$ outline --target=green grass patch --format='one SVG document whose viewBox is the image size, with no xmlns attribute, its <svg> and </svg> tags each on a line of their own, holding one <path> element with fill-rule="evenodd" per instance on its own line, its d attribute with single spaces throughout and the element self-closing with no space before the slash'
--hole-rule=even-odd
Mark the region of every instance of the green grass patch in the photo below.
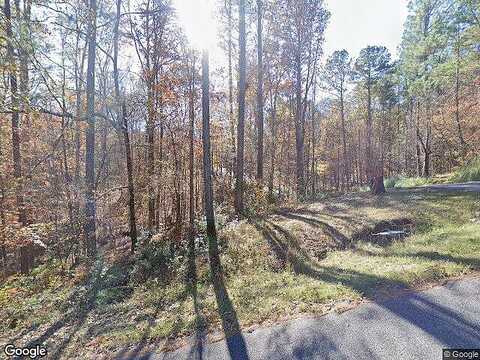
<svg viewBox="0 0 480 360">
<path fill-rule="evenodd" d="M 432 179 L 419 177 L 413 177 L 409 178 L 399 178 L 395 183 L 394 187 L 397 188 L 408 188 L 422 186 L 430 184 L 433 184 L 434 182 Z"/>
<path fill-rule="evenodd" d="M 406 177 L 399 175 L 385 178 L 384 182 L 385 188 L 409 188 L 434 184 L 451 183 L 457 183 L 475 181 L 480 181 L 480 157 L 478 157 L 473 159 L 461 167 L 451 174 L 440 174 L 429 178 L 421 177 Z"/>
<path fill-rule="evenodd" d="M 480 181 L 480 157 L 477 157 L 456 171 L 451 180 L 453 182 L 463 182 L 476 181 Z"/>
</svg>

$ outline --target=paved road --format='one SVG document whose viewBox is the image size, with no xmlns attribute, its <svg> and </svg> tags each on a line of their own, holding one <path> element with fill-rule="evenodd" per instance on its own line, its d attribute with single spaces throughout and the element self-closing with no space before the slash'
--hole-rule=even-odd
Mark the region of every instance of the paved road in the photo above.
<svg viewBox="0 0 480 360">
<path fill-rule="evenodd" d="M 153 360 L 208 359 L 370 359 L 406 359 L 437 360 L 442 359 L 442 348 L 450 347 L 469 348 L 480 348 L 480 278 L 471 278 L 457 281 L 422 292 L 413 293 L 394 299 L 382 302 L 364 304 L 342 314 L 331 314 L 315 319 L 299 319 L 273 327 L 260 329 L 222 341 L 210 344 L 193 345 L 170 353 L 149 355 L 142 358 Z"/>
<path fill-rule="evenodd" d="M 411 188 L 400 189 L 406 191 L 424 190 L 431 191 L 453 191 L 458 192 L 456 191 L 475 192 L 480 192 L 480 181 L 473 181 L 465 183 L 443 184 L 436 184 Z"/>
</svg>

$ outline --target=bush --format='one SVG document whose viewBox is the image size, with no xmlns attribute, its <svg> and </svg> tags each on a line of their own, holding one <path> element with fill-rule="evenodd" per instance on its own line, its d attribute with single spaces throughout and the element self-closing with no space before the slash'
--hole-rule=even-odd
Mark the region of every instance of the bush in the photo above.
<svg viewBox="0 0 480 360">
<path fill-rule="evenodd" d="M 413 177 L 409 178 L 399 178 L 396 182 L 394 186 L 396 188 L 407 188 L 421 186 L 425 185 L 429 183 L 429 179 L 428 178 L 416 177 Z"/>
<path fill-rule="evenodd" d="M 245 209 L 246 213 L 258 215 L 263 215 L 271 212 L 274 207 L 272 203 L 272 199 L 269 197 L 268 190 L 264 187 L 255 182 L 246 182 L 245 185 L 245 197 L 244 195 Z"/>
<path fill-rule="evenodd" d="M 392 176 L 394 177 L 387 178 L 384 180 L 384 184 L 385 188 L 393 188 L 396 186 L 397 182 L 404 179 L 403 177 L 399 176 Z"/>
<path fill-rule="evenodd" d="M 133 289 L 127 286 L 117 287 L 101 289 L 98 293 L 95 300 L 97 305 L 105 305 L 122 302 L 133 293 Z"/>
<path fill-rule="evenodd" d="M 142 283 L 151 278 L 156 278 L 162 282 L 167 282 L 172 273 L 174 258 L 174 254 L 171 253 L 170 245 L 170 241 L 150 241 L 137 250 L 139 251 L 136 256 L 131 275 L 131 280 L 135 283 Z"/>
<path fill-rule="evenodd" d="M 455 182 L 457 182 L 480 181 L 480 156 L 472 160 L 463 166 L 453 175 L 452 180 Z"/>
</svg>

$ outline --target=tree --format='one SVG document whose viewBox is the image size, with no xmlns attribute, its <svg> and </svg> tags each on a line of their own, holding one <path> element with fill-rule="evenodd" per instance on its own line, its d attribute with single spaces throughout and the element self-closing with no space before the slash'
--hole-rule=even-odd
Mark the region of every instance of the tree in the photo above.
<svg viewBox="0 0 480 360">
<path fill-rule="evenodd" d="M 263 61 L 262 30 L 262 0 L 257 0 L 257 57 L 258 61 L 257 68 L 257 129 L 258 133 L 257 138 L 257 170 L 256 177 L 259 182 L 263 181 L 263 147 L 264 131 L 263 96 Z"/>
<path fill-rule="evenodd" d="M 275 172 L 279 174 L 276 163 L 279 156 L 277 152 L 284 140 L 281 136 L 277 136 L 278 127 L 277 120 L 277 105 L 281 103 L 282 97 L 282 91 L 289 86 L 284 85 L 288 67 L 286 57 L 281 48 L 281 29 L 278 23 L 278 9 L 269 2 L 265 2 L 263 7 L 262 20 L 262 39 L 263 85 L 266 101 L 264 105 L 264 110 L 267 115 L 267 130 L 264 141 L 267 145 L 264 156 L 270 162 L 268 180 L 268 191 L 270 199 L 273 201 L 274 181 L 279 179 Z M 264 28 L 263 23 L 266 25 Z"/>
<path fill-rule="evenodd" d="M 175 56 L 175 31 L 172 31 L 173 10 L 169 1 L 148 1 L 139 3 L 140 7 L 139 12 L 130 12 L 130 36 L 133 40 L 138 59 L 141 67 L 142 79 L 146 87 L 146 153 L 147 163 L 146 170 L 147 174 L 146 185 L 148 212 L 147 225 L 150 236 L 154 233 L 156 226 L 156 193 L 160 198 L 160 177 L 156 170 L 156 164 L 161 163 L 163 159 L 156 159 L 155 142 L 156 130 L 159 124 L 162 137 L 164 126 L 162 117 L 163 97 L 160 80 L 163 76 L 163 69 Z M 160 138 L 160 147 L 164 144 Z"/>
<path fill-rule="evenodd" d="M 87 124 L 85 152 L 85 178 L 86 182 L 85 201 L 85 217 L 86 217 L 84 229 L 86 241 L 86 248 L 88 256 L 92 257 L 96 255 L 96 212 L 95 189 L 95 74 L 96 32 L 96 25 L 97 9 L 96 0 L 89 0 L 88 31 L 88 56 L 86 84 L 87 106 Z"/>
<path fill-rule="evenodd" d="M 232 20 L 233 20 L 232 7 L 232 0 L 225 0 L 225 8 L 227 20 L 227 46 L 228 68 L 228 91 L 229 115 L 230 145 L 230 154 L 228 154 L 229 161 L 228 165 L 230 175 L 232 176 L 230 180 L 234 178 L 236 163 L 236 145 L 235 126 L 234 111 L 233 88 L 233 67 L 232 62 L 233 48 L 232 29 L 233 25 Z"/>
<path fill-rule="evenodd" d="M 245 85 L 246 77 L 246 43 L 245 20 L 245 0 L 240 0 L 239 5 L 239 75 L 238 98 L 238 114 L 237 137 L 236 179 L 235 190 L 235 207 L 237 214 L 241 214 L 244 209 L 244 139 L 245 117 L 245 93 L 246 89 Z"/>
<path fill-rule="evenodd" d="M 203 169 L 205 214 L 207 225 L 207 233 L 209 248 L 209 256 L 213 277 L 220 271 L 220 260 L 218 248 L 216 231 L 213 198 L 212 171 L 210 135 L 210 131 L 209 76 L 209 58 L 208 51 L 204 49 L 202 56 L 202 132 L 203 154 Z"/>
<path fill-rule="evenodd" d="M 305 198 L 305 129 L 305 115 L 307 107 L 307 101 L 315 73 L 318 56 L 320 52 L 323 39 L 323 34 L 330 14 L 323 8 L 323 1 L 313 0 L 289 0 L 282 4 L 283 37 L 285 41 L 285 51 L 287 51 L 292 65 L 292 70 L 294 78 L 295 108 L 295 140 L 296 158 L 295 165 L 297 198 L 301 199 Z"/>
<path fill-rule="evenodd" d="M 340 112 L 342 136 L 343 156 L 343 171 L 344 179 L 348 187 L 350 180 L 349 170 L 350 166 L 347 155 L 347 150 L 345 118 L 344 100 L 347 89 L 346 86 L 349 79 L 352 73 L 351 64 L 352 60 L 346 50 L 341 50 L 339 51 L 334 51 L 332 55 L 327 60 L 324 71 L 324 81 L 328 90 L 333 91 L 335 95 L 340 101 Z"/>
<path fill-rule="evenodd" d="M 368 46 L 361 50 L 360 54 L 355 63 L 355 76 L 360 84 L 367 92 L 367 106 L 366 129 L 366 170 L 368 182 L 373 193 L 378 194 L 385 192 L 383 181 L 383 168 L 379 161 L 378 156 L 373 150 L 372 146 L 373 136 L 373 130 L 372 95 L 373 87 L 386 73 L 391 68 L 390 59 L 390 54 L 387 48 L 383 46 Z"/>
<path fill-rule="evenodd" d="M 189 224 L 190 228 L 189 241 L 190 277 L 190 281 L 193 283 L 196 276 L 195 261 L 195 209 L 194 205 L 195 199 L 194 179 L 195 175 L 194 170 L 194 143 L 195 121 L 195 70 L 196 72 L 195 63 L 195 55 L 193 52 L 192 54 L 190 74 L 189 99 L 189 118 L 190 122 L 189 133 Z"/>
<path fill-rule="evenodd" d="M 409 3 L 410 14 L 405 25 L 403 40 L 400 49 L 400 60 L 398 72 L 404 82 L 403 95 L 411 105 L 411 129 L 410 142 L 415 143 L 416 172 L 418 176 L 431 176 L 433 166 L 446 170 L 452 167 L 453 163 L 462 161 L 469 156 L 468 151 L 471 145 L 464 129 L 466 119 L 462 118 L 462 106 L 468 106 L 468 96 L 461 97 L 469 91 L 467 86 L 462 89 L 462 79 L 470 61 L 476 57 L 473 44 L 478 38 L 475 18 L 478 13 L 478 2 L 442 0 L 437 1 L 423 0 L 416 0 Z M 441 114 L 441 123 L 446 118 L 451 118 L 451 124 L 438 126 L 438 114 Z M 459 155 L 452 156 L 453 152 Z"/>
<path fill-rule="evenodd" d="M 5 0 L 4 7 L 5 23 L 7 43 L 7 57 L 10 63 L 9 81 L 10 85 L 11 101 L 12 114 L 11 117 L 12 144 L 13 164 L 15 181 L 16 181 L 15 187 L 16 201 L 18 216 L 18 221 L 25 226 L 27 225 L 27 219 L 24 206 L 23 189 L 22 161 L 20 145 L 21 142 L 20 137 L 19 123 L 20 117 L 19 109 L 20 103 L 18 91 L 16 68 L 14 42 L 14 37 L 12 29 L 12 22 L 10 0 Z"/>
<path fill-rule="evenodd" d="M 396 84 L 396 74 L 394 73 L 395 67 L 392 67 L 378 83 L 376 87 L 377 99 L 379 107 L 378 122 L 379 122 L 377 139 L 379 144 L 380 152 L 380 163 L 382 169 L 390 171 L 391 165 L 391 161 L 388 161 L 392 153 L 394 141 L 393 137 L 398 124 L 394 124 L 396 119 L 398 122 L 398 108 L 400 104 L 400 99 L 397 85 Z M 387 161 L 387 170 L 385 167 Z"/>
<path fill-rule="evenodd" d="M 133 178 L 133 164 L 131 150 L 130 139 L 128 127 L 128 122 L 126 114 L 126 106 L 125 99 L 121 99 L 120 91 L 118 66 L 119 30 L 121 11 L 121 0 L 117 0 L 116 5 L 117 12 L 116 17 L 114 33 L 114 45 L 113 66 L 113 70 L 115 93 L 117 113 L 117 126 L 121 128 L 121 132 L 123 136 L 125 151 L 127 174 L 128 190 L 129 198 L 128 202 L 129 206 L 129 229 L 131 241 L 131 248 L 132 254 L 135 250 L 137 239 L 137 234 L 135 208 L 135 196 Z"/>
</svg>

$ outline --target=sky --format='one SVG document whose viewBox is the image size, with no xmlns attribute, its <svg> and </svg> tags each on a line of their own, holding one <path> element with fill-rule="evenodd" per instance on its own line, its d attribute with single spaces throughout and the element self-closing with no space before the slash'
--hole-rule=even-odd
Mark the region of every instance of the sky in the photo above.
<svg viewBox="0 0 480 360">
<path fill-rule="evenodd" d="M 346 49 L 352 56 L 356 57 L 361 49 L 368 45 L 385 45 L 395 57 L 397 47 L 401 41 L 403 26 L 407 16 L 407 8 L 408 0 L 326 0 L 326 5 L 331 13 L 330 21 L 325 34 L 325 52 L 327 56 L 337 49 Z M 184 26 L 188 36 L 196 48 L 205 47 L 205 40 L 215 38 L 217 33 L 216 22 L 211 20 L 214 10 L 215 0 L 174 0 L 174 5 L 177 9 L 180 21 Z M 215 43 L 209 42 L 206 46 L 210 48 L 213 59 L 218 53 Z"/>
<path fill-rule="evenodd" d="M 214 19 L 215 17 L 215 0 L 174 0 L 173 4 L 177 12 L 179 20 L 183 27 L 188 39 L 197 50 L 207 47 L 211 52 L 216 46 L 218 34 L 217 23 Z"/>
<path fill-rule="evenodd" d="M 358 56 L 360 50 L 368 45 L 383 45 L 387 47 L 395 58 L 397 52 L 397 47 L 401 41 L 404 23 L 408 14 L 408 0 L 326 0 L 327 7 L 331 13 L 330 21 L 325 34 L 325 54 L 329 55 L 335 50 L 345 49 L 354 57 Z"/>
</svg>

